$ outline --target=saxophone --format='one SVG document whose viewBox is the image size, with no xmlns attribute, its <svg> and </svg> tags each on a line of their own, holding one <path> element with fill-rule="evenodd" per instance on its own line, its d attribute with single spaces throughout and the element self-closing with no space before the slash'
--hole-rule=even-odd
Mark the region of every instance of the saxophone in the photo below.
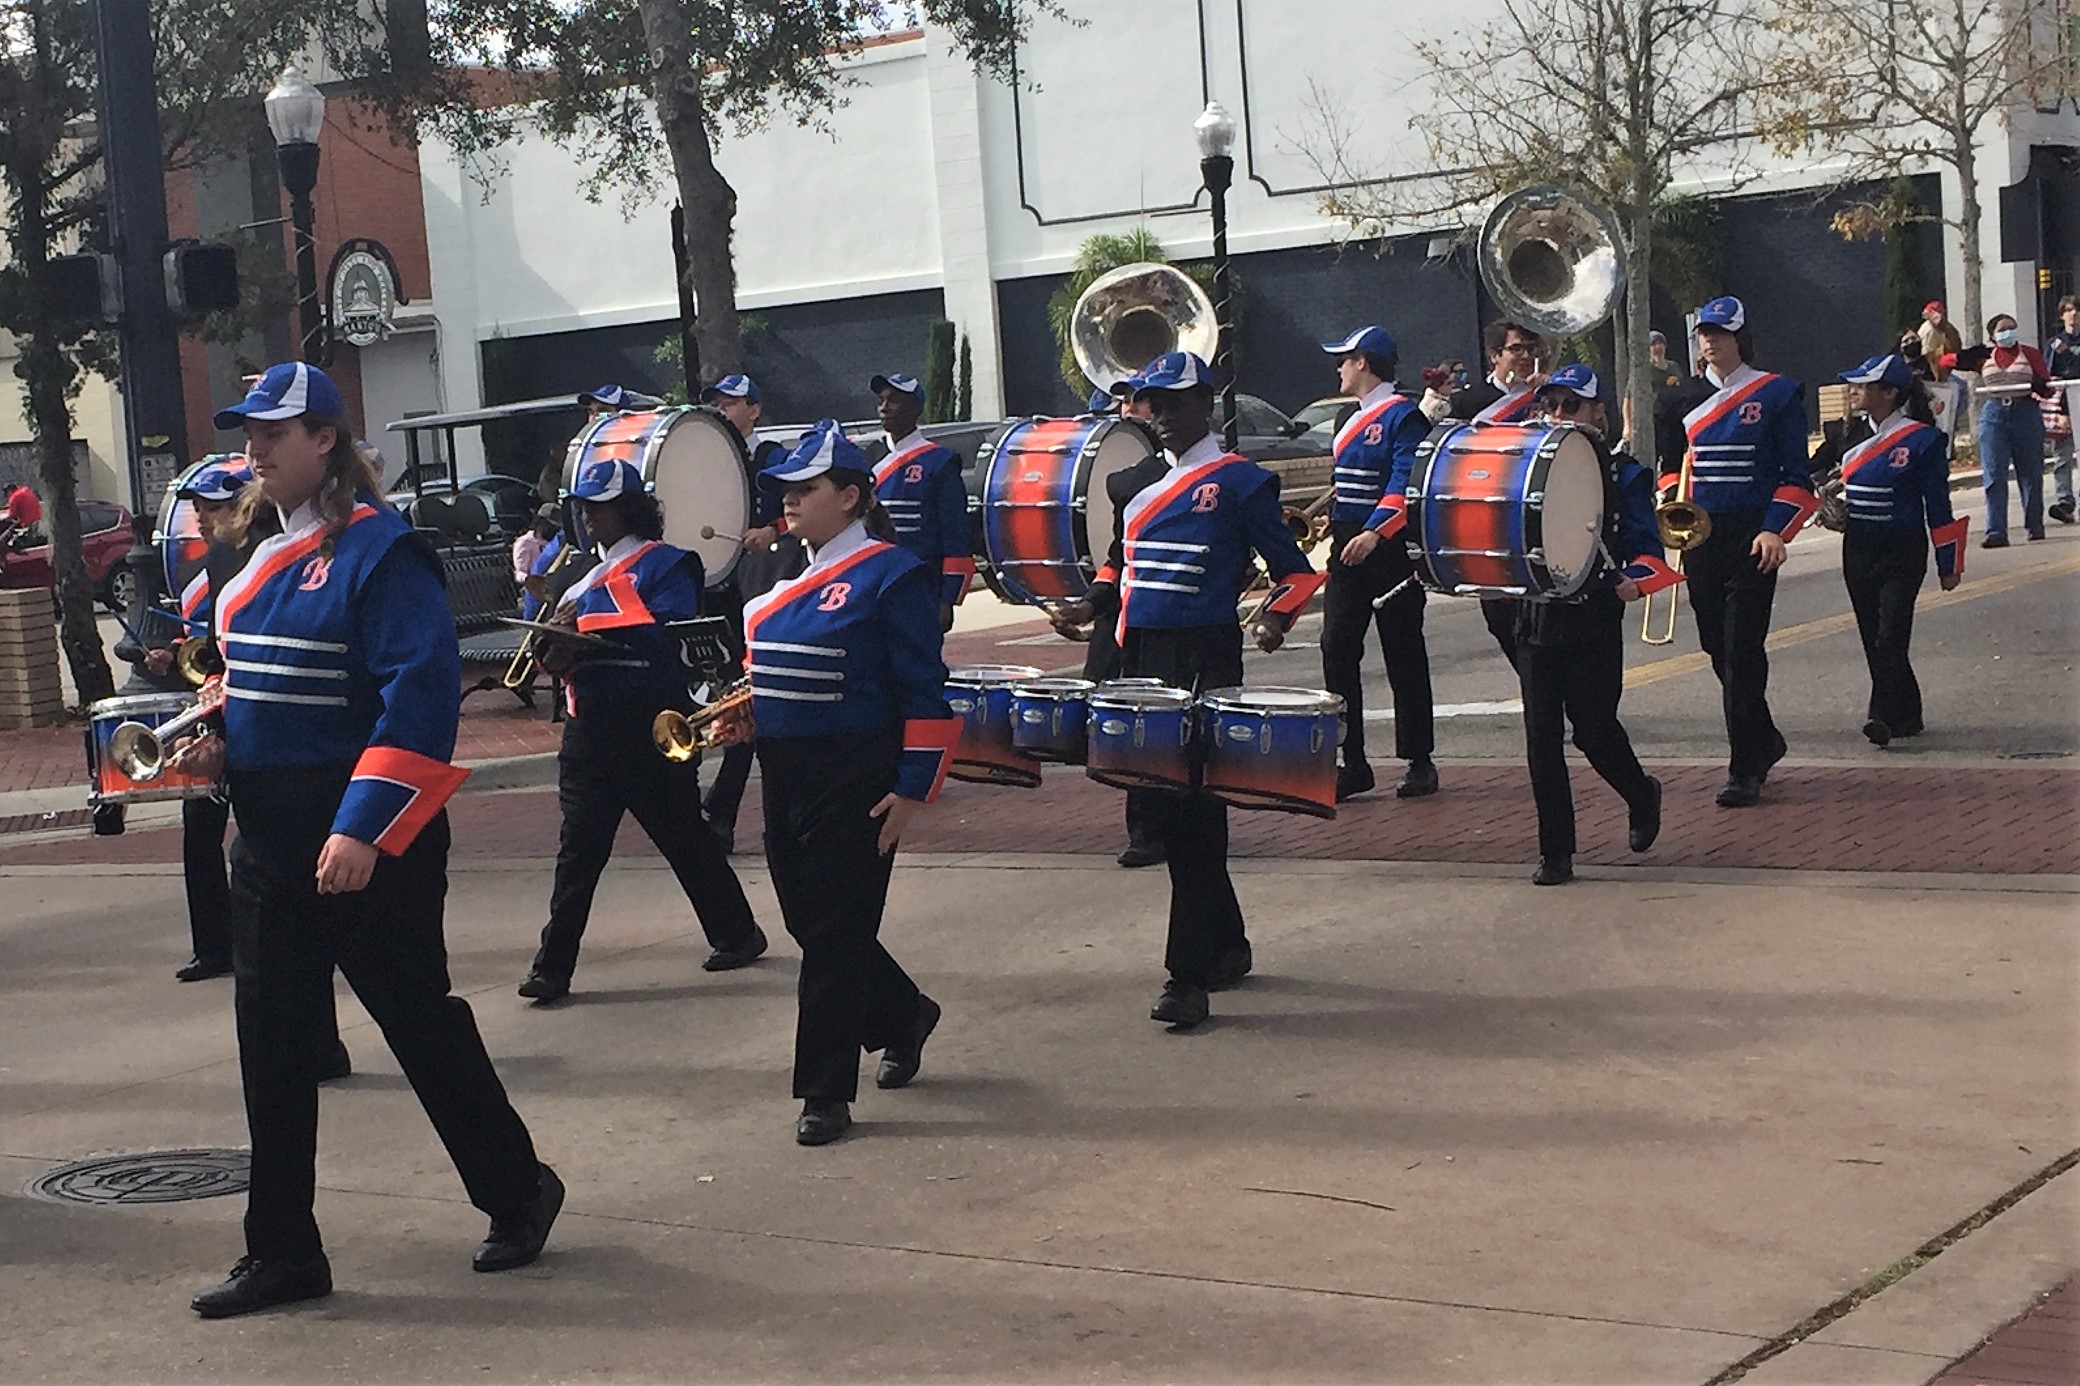
<svg viewBox="0 0 2080 1386">
<path fill-rule="evenodd" d="M 1845 532 L 1847 519 L 1846 485 L 1841 462 L 1837 464 L 1816 489 L 1818 508 L 1815 518 L 1816 523 L 1830 531 Z"/>
</svg>

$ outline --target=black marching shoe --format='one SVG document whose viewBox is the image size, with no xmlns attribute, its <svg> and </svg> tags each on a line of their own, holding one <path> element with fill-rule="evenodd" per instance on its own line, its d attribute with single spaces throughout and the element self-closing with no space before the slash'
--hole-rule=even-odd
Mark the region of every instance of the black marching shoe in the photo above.
<svg viewBox="0 0 2080 1386">
<path fill-rule="evenodd" d="M 930 998 L 920 993 L 918 1016 L 909 1035 L 902 1040 L 886 1047 L 876 1073 L 876 1086 L 883 1089 L 900 1089 L 915 1079 L 921 1065 L 921 1050 L 942 1016 L 942 1008 Z"/>
<path fill-rule="evenodd" d="M 1395 791 L 1398 798 L 1406 799 L 1430 796 L 1438 792 L 1440 783 L 1438 771 L 1434 763 L 1428 759 L 1412 762 L 1398 783 Z"/>
<path fill-rule="evenodd" d="M 1371 791 L 1376 785 L 1375 773 L 1368 762 L 1361 760 L 1342 765 L 1338 768 L 1335 789 L 1335 800 L 1340 803 Z"/>
<path fill-rule="evenodd" d="M 539 1168 L 539 1187 L 536 1196 L 519 1211 L 508 1218 L 494 1218 L 484 1240 L 472 1255 L 472 1269 L 478 1272 L 492 1273 L 514 1269 L 533 1263 L 540 1255 L 565 1198 L 566 1186 L 552 1168 L 543 1163 Z"/>
<path fill-rule="evenodd" d="M 1243 980 L 1253 970 L 1253 956 L 1250 946 L 1246 943 L 1225 951 L 1213 969 L 1205 989 L 1209 992 L 1229 989 Z"/>
<path fill-rule="evenodd" d="M 210 979 L 231 974 L 233 969 L 230 958 L 214 958 L 195 955 L 175 972 L 176 981 L 184 983 Z"/>
<path fill-rule="evenodd" d="M 2045 532 L 2041 529 L 2027 532 L 2027 539 L 2030 541 L 2043 541 L 2046 537 Z"/>
<path fill-rule="evenodd" d="M 1628 835 L 1628 847 L 1632 852 L 1641 853 L 1648 851 L 1656 840 L 1661 828 L 1662 818 L 1663 786 L 1657 777 L 1649 776 L 1647 781 L 1651 793 L 1646 804 L 1632 809 L 1629 814 Z"/>
<path fill-rule="evenodd" d="M 353 1071 L 350 1054 L 343 1042 L 335 1037 L 330 1053 L 321 1061 L 318 1077 L 319 1082 L 335 1081 L 351 1076 Z"/>
<path fill-rule="evenodd" d="M 1757 776 L 1729 776 L 1715 798 L 1719 807 L 1738 808 L 1753 806 L 1759 803 L 1761 797 L 1762 779 Z"/>
<path fill-rule="evenodd" d="M 745 942 L 733 948 L 713 950 L 702 964 L 702 969 L 711 973 L 737 969 L 749 965 L 767 952 L 769 944 L 768 938 L 759 927 L 754 926 L 751 937 Z"/>
<path fill-rule="evenodd" d="M 1773 769 L 1788 754 L 1788 745 L 1780 731 L 1776 736 L 1773 747 L 1766 756 L 1762 767 L 1756 778 L 1758 784 L 1766 784 Z"/>
<path fill-rule="evenodd" d="M 838 1140 L 850 1130 L 853 1124 L 848 1102 L 843 1101 L 811 1098 L 804 1101 L 803 1109 L 796 1123 L 796 1144 L 806 1146 L 821 1146 Z"/>
<path fill-rule="evenodd" d="M 1150 1013 L 1151 1019 L 1181 1029 L 1189 1029 L 1205 1021 L 1210 1013 L 1207 990 L 1185 980 L 1174 978 L 1166 982 L 1160 995 Z"/>
<path fill-rule="evenodd" d="M 1881 748 L 1886 747 L 1893 738 L 1894 733 L 1889 725 L 1881 719 L 1870 718 L 1861 726 L 1862 733 L 1873 745 Z"/>
<path fill-rule="evenodd" d="M 329 1296 L 333 1288 L 328 1263 L 322 1254 L 308 1262 L 292 1262 L 248 1256 L 239 1259 L 223 1282 L 199 1293 L 191 1301 L 191 1309 L 205 1319 L 228 1318 L 286 1304 Z"/>
<path fill-rule="evenodd" d="M 1137 868 L 1164 863 L 1167 859 L 1166 848 L 1160 843 L 1130 841 L 1129 845 L 1116 858 L 1117 864 L 1126 868 Z"/>
<path fill-rule="evenodd" d="M 2076 505 L 2072 502 L 2057 502 L 2048 508 L 2047 513 L 2054 520 L 2063 524 L 2073 524 L 2076 520 Z"/>
<path fill-rule="evenodd" d="M 1995 549 L 2009 547 L 2009 542 L 2005 534 L 1988 534 L 1982 539 L 1981 548 L 1986 549 Z"/>
<path fill-rule="evenodd" d="M 533 972 L 517 987 L 517 994 L 543 1004 L 560 1000 L 570 993 L 570 980 L 566 978 L 557 978 L 538 972 Z"/>
<path fill-rule="evenodd" d="M 1540 886 L 1554 886 L 1568 883 L 1574 880 L 1571 856 L 1565 855 L 1542 856 L 1536 869 L 1531 878 L 1534 884 Z"/>
</svg>

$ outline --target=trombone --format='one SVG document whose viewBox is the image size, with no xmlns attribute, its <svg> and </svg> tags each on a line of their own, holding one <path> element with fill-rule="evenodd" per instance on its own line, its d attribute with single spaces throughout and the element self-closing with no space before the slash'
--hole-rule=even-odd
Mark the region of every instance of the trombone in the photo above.
<svg viewBox="0 0 2080 1386">
<path fill-rule="evenodd" d="M 1657 506 L 1655 516 L 1657 531 L 1664 546 L 1675 551 L 1677 572 L 1683 568 L 1682 554 L 1704 543 L 1711 532 L 1711 518 L 1692 498 L 1694 452 L 1686 448 L 1674 496 Z M 1655 594 L 1649 593 L 1643 601 L 1641 639 L 1650 646 L 1663 646 L 1673 643 L 1676 632 L 1681 582 L 1669 586 L 1666 618 L 1657 634 L 1654 620 Z"/>
</svg>

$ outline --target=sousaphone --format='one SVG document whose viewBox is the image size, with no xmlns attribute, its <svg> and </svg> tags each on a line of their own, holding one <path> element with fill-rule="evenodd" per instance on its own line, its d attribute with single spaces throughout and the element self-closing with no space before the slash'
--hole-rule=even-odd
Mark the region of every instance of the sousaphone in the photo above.
<svg viewBox="0 0 2080 1386">
<path fill-rule="evenodd" d="M 1077 365 L 1096 388 L 1105 389 L 1136 372 L 1156 357 L 1172 351 L 1190 351 L 1209 361 L 1217 354 L 1219 337 L 1215 306 L 1203 287 L 1172 265 L 1141 261 L 1104 273 L 1080 295 L 1071 313 L 1070 342 Z"/>
</svg>

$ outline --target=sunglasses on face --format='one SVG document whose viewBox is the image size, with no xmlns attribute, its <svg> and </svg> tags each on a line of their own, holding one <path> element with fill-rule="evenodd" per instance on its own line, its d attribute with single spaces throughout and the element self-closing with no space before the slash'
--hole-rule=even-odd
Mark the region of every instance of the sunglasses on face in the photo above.
<svg viewBox="0 0 2080 1386">
<path fill-rule="evenodd" d="M 1531 355 L 1536 356 L 1538 348 L 1535 343 L 1513 342 L 1507 344 L 1501 348 L 1501 354 Z"/>
<path fill-rule="evenodd" d="M 1549 398 L 1542 404 L 1545 412 L 1566 417 L 1571 417 L 1584 411 L 1590 402 L 1571 394 Z"/>
</svg>

